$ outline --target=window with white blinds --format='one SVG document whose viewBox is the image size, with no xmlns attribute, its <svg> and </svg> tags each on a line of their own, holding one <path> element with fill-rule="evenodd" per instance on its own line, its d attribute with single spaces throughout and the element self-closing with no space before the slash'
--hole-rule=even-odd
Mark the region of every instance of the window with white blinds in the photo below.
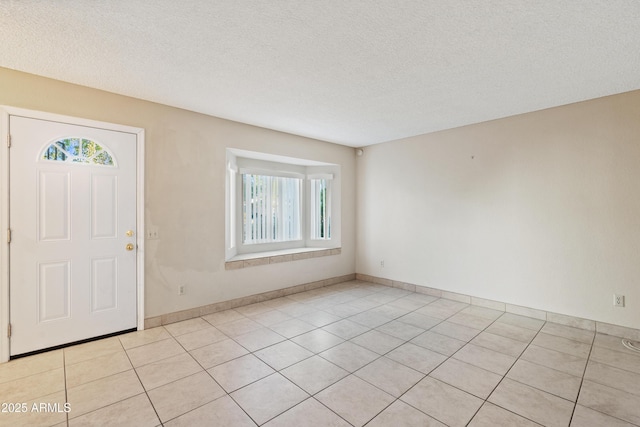
<svg viewBox="0 0 640 427">
<path fill-rule="evenodd" d="M 331 180 L 328 176 L 321 178 L 310 178 L 310 225 L 311 239 L 318 240 L 327 240 L 331 238 Z"/>
<path fill-rule="evenodd" d="M 226 167 L 225 260 L 231 260 L 237 257 L 244 258 L 258 253 L 296 253 L 306 249 L 339 248 L 341 243 L 340 216 L 340 165 L 235 149 L 227 149 Z"/>
<path fill-rule="evenodd" d="M 243 244 L 253 244 L 299 240 L 301 236 L 301 198 L 302 179 L 264 175 L 252 174 L 242 174 L 243 206 Z"/>
</svg>

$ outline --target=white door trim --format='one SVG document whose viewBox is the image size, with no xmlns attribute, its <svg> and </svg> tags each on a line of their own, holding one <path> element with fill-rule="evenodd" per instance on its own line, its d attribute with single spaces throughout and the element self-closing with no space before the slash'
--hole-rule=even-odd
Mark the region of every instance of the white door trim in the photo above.
<svg viewBox="0 0 640 427">
<path fill-rule="evenodd" d="M 9 151 L 8 142 L 9 116 L 19 116 L 37 119 L 55 121 L 77 125 L 131 133 L 137 135 L 137 165 L 136 188 L 137 228 L 138 232 L 136 237 L 137 249 L 136 257 L 137 279 L 137 330 L 144 330 L 144 229 L 144 179 L 145 131 L 141 128 L 109 123 L 8 106 L 0 106 L 0 134 L 1 138 L 0 153 L 0 315 L 0 363 L 8 361 L 10 353 L 8 332 L 9 320 L 9 254 L 7 241 L 9 222 Z"/>
</svg>

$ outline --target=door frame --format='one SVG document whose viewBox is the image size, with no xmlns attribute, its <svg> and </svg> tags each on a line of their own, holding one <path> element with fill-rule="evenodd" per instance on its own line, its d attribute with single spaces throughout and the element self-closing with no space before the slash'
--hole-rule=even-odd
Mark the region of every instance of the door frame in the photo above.
<svg viewBox="0 0 640 427">
<path fill-rule="evenodd" d="M 29 118 L 53 121 L 88 127 L 92 127 L 135 134 L 136 138 L 136 209 L 137 243 L 136 264 L 137 323 L 137 330 L 144 330 L 144 229 L 144 178 L 145 130 L 141 128 L 98 121 L 9 106 L 0 105 L 0 175 L 0 363 L 8 361 L 10 356 L 10 340 L 8 334 L 8 329 L 10 320 L 9 277 L 9 245 L 7 241 L 9 224 L 9 122 L 10 116 L 19 116 Z"/>
</svg>

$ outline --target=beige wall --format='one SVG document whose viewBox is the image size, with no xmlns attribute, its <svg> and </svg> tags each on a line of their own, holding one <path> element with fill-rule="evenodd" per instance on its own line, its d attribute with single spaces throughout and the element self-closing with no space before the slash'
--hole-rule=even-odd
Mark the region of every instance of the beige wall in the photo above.
<svg viewBox="0 0 640 427">
<path fill-rule="evenodd" d="M 145 318 L 327 278 L 349 274 L 355 272 L 355 157 L 353 149 L 337 145 L 242 124 L 140 100 L 0 68 L 0 104 L 139 127 L 146 130 L 145 189 L 145 219 L 147 226 L 158 226 L 160 239 L 147 241 L 145 261 L 146 279 Z M 339 164 L 342 168 L 342 255 L 229 271 L 224 270 L 225 147 L 231 147 Z M 178 296 L 178 285 L 186 285 L 186 295 Z"/>
<path fill-rule="evenodd" d="M 640 91 L 629 93 L 368 147 L 357 161 L 358 217 L 356 268 L 357 272 L 629 327 L 640 328 Z M 627 308 L 613 308 L 613 293 L 626 295 Z"/>
<path fill-rule="evenodd" d="M 146 165 L 146 222 L 159 228 L 160 240 L 146 242 L 146 318 L 158 315 L 335 276 L 358 272 L 635 328 L 640 325 L 640 91 L 368 147 L 357 163 L 350 148 L 272 131 L 0 68 L 0 104 L 146 128 L 147 142 Z M 226 146 L 341 164 L 342 168 L 342 207 L 343 229 L 341 255 L 231 271 L 224 271 L 224 162 Z M 613 292 L 626 295 L 627 308 L 612 307 Z M 188 294 L 177 297 L 177 286 L 185 283 Z"/>
</svg>

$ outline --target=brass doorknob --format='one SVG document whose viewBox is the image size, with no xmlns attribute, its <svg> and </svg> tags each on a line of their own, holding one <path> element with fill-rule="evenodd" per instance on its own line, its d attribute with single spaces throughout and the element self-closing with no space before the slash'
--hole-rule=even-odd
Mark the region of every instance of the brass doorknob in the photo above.
<svg viewBox="0 0 640 427">
<path fill-rule="evenodd" d="M 132 251 L 134 249 L 134 245 L 131 243 L 130 243 L 126 245 L 126 250 L 128 251 Z"/>
</svg>

